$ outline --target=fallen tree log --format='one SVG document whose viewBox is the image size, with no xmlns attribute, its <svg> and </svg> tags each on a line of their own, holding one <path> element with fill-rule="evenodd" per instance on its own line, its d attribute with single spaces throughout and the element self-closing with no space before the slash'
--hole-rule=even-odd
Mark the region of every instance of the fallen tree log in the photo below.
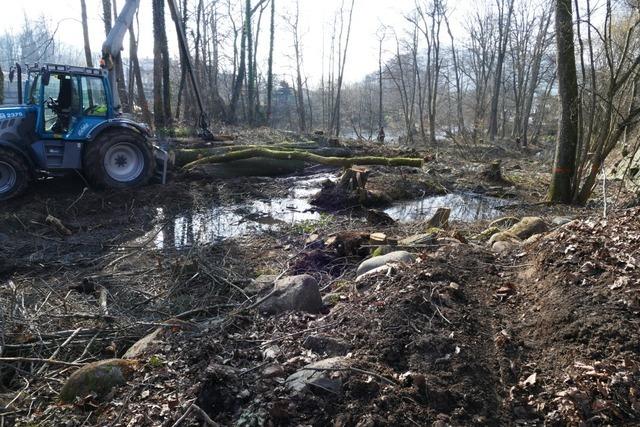
<svg viewBox="0 0 640 427">
<path fill-rule="evenodd" d="M 311 152 L 311 153 L 327 157 L 353 157 L 353 152 L 347 148 L 335 147 L 322 147 L 316 144 L 303 144 L 295 146 L 291 145 L 266 146 L 253 145 L 204 148 L 177 149 L 173 152 L 174 158 L 173 165 L 180 167 L 207 157 L 224 155 L 228 153 L 252 149 L 260 149 L 264 148 L 277 151 L 291 151 L 302 150 Z"/>
<path fill-rule="evenodd" d="M 287 175 L 300 172 L 305 168 L 305 162 L 294 160 L 284 160 L 265 158 L 251 158 L 224 163 L 210 164 L 202 166 L 199 170 L 208 177 L 224 179 L 242 177 L 253 177 L 257 176 L 264 177 L 274 177 Z"/>
<path fill-rule="evenodd" d="M 307 162 L 339 167 L 349 168 L 355 165 L 405 166 L 414 167 L 423 167 L 423 159 L 419 158 L 405 158 L 399 157 L 393 158 L 369 156 L 345 158 L 339 157 L 328 157 L 322 156 L 306 151 L 297 150 L 283 151 L 274 150 L 269 148 L 251 148 L 218 155 L 209 156 L 186 164 L 183 168 L 190 169 L 201 165 L 222 163 L 258 157 L 286 160 L 298 160 Z"/>
</svg>

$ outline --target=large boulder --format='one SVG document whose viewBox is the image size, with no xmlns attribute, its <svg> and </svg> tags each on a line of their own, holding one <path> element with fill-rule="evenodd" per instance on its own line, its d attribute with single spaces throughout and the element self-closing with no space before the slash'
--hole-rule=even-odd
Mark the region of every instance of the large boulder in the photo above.
<svg viewBox="0 0 640 427">
<path fill-rule="evenodd" d="M 302 275 L 286 277 L 279 280 L 275 283 L 273 294 L 259 305 L 259 309 L 270 314 L 276 314 L 288 311 L 302 311 L 312 313 L 319 313 L 323 308 L 323 304 L 322 299 L 317 281 L 311 275 Z"/>
<path fill-rule="evenodd" d="M 67 380 L 62 389 L 59 396 L 61 401 L 67 403 L 72 403 L 77 398 L 83 398 L 95 394 L 99 400 L 107 396 L 113 387 L 124 384 L 136 365 L 135 361 L 119 359 L 109 359 L 88 364 L 74 372 Z"/>
<path fill-rule="evenodd" d="M 307 365 L 288 377 L 285 382 L 286 389 L 294 392 L 317 391 L 327 391 L 334 394 L 342 394 L 343 381 L 351 364 L 351 360 L 343 357 L 333 357 L 335 358 L 326 359 Z"/>
<path fill-rule="evenodd" d="M 548 228 L 547 224 L 539 217 L 524 217 L 521 221 L 512 226 L 508 231 L 510 233 L 522 240 L 524 240 L 533 235 L 547 232 Z"/>
<path fill-rule="evenodd" d="M 369 271 L 386 265 L 390 263 L 404 263 L 408 264 L 414 261 L 414 256 L 406 251 L 396 251 L 388 254 L 379 256 L 363 261 L 360 265 L 357 270 L 357 276 L 361 276 Z"/>
</svg>

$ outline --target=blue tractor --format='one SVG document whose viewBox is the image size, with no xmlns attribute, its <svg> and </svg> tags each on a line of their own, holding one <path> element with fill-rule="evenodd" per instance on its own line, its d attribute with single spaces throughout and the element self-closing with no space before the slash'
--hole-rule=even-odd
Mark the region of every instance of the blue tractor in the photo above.
<svg viewBox="0 0 640 427">
<path fill-rule="evenodd" d="M 99 188 L 127 188 L 147 184 L 159 164 L 163 182 L 166 175 L 167 153 L 151 144 L 149 127 L 121 113 L 114 64 L 122 49 L 123 40 L 139 7 L 140 0 L 127 0 L 102 47 L 101 69 L 52 64 L 28 66 L 26 70 L 27 78 L 23 88 L 21 67 L 17 63 L 10 76 L 17 75 L 18 105 L 0 106 L 0 201 L 16 197 L 26 190 L 30 182 L 43 173 L 53 175 L 73 170 L 81 171 L 90 184 Z M 180 21 L 175 0 L 168 0 L 171 16 L 175 24 L 179 43 L 200 111 L 198 123 L 199 135 L 209 141 L 214 136 L 209 131 L 202 99 L 192 66 L 183 26 Z"/>
<path fill-rule="evenodd" d="M 80 170 L 92 185 L 99 188 L 127 188 L 146 184 L 154 174 L 156 164 L 149 126 L 119 114 L 114 106 L 107 70 L 48 64 L 28 67 L 23 91 L 20 82 L 22 73 L 18 65 L 18 95 L 19 105 L 0 106 L 0 200 L 6 200 L 22 194 L 31 182 L 44 172 L 51 174 L 63 173 L 70 170 Z"/>
</svg>

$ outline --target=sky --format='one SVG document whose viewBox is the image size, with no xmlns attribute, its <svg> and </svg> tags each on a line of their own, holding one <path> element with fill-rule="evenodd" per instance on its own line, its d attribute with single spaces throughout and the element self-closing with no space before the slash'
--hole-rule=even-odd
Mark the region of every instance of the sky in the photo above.
<svg viewBox="0 0 640 427">
<path fill-rule="evenodd" d="M 381 24 L 401 32 L 406 25 L 405 15 L 413 6 L 415 0 L 356 0 L 345 78 L 347 82 L 359 80 L 367 74 L 377 70 L 378 43 L 376 33 Z M 59 24 L 57 35 L 59 40 L 67 44 L 82 48 L 82 29 L 80 19 L 80 0 L 30 0 L 23 2 L 13 2 L 12 6 L 4 4 L 0 20 L 0 31 L 19 31 L 24 21 L 25 9 L 28 16 L 34 19 L 43 14 L 50 20 L 53 29 Z M 323 39 L 328 39 L 334 14 L 343 0 L 300 0 L 302 50 L 305 74 L 313 81 L 317 82 L 321 77 L 322 61 Z M 291 73 L 292 38 L 286 24 L 295 8 L 295 0 L 276 0 L 279 30 L 276 40 L 276 73 Z M 91 47 L 96 58 L 104 39 L 103 23 L 101 17 L 101 0 L 87 0 Z M 153 50 L 153 39 L 151 21 L 151 0 L 141 0 L 140 13 L 141 34 L 139 48 L 141 57 L 151 57 Z M 469 0 L 451 2 L 457 10 L 468 8 L 473 2 Z M 170 33 L 169 38 L 172 55 L 178 56 L 176 36 Z M 263 36 L 267 34 L 268 19 L 265 15 L 263 19 Z M 171 21 L 167 10 L 167 29 L 172 29 Z M 262 51 L 266 54 L 267 40 L 262 43 Z M 117 0 L 118 6 L 124 5 L 124 0 Z M 391 42 L 393 38 L 389 35 L 386 42 Z M 387 44 L 387 55 L 391 46 Z"/>
</svg>

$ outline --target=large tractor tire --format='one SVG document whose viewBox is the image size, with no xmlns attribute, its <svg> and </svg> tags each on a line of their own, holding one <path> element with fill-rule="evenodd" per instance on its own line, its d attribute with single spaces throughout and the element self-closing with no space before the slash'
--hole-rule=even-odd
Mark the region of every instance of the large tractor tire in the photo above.
<svg viewBox="0 0 640 427">
<path fill-rule="evenodd" d="M 146 138 L 136 132 L 124 129 L 103 132 L 92 142 L 87 143 L 83 158 L 84 175 L 91 184 L 98 188 L 128 188 L 140 186 L 147 184 L 153 175 L 155 166 L 152 146 Z"/>
<path fill-rule="evenodd" d="M 30 178 L 29 166 L 23 157 L 19 154 L 11 150 L 0 148 L 0 201 L 7 200 L 18 196 L 24 193 L 28 186 Z"/>
</svg>

